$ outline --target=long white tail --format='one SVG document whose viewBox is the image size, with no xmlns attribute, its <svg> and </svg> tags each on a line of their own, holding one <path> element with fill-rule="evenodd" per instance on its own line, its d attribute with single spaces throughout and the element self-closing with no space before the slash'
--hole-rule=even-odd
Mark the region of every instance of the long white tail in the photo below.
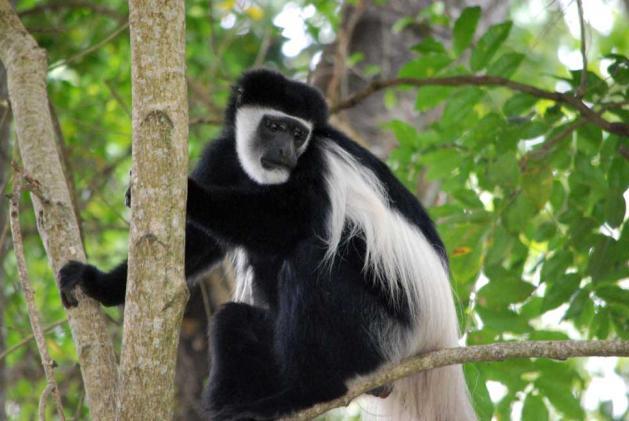
<svg viewBox="0 0 629 421">
<path fill-rule="evenodd" d="M 331 206 L 327 226 L 327 259 L 333 259 L 348 227 L 353 235 L 361 234 L 366 246 L 365 267 L 392 297 L 404 296 L 409 307 L 411 326 L 402 326 L 397 320 L 381 320 L 381 324 L 374 321 L 372 334 L 380 346 L 385 360 L 394 363 L 421 352 L 457 346 L 459 330 L 446 264 L 418 226 L 408 221 L 396 208 L 392 207 L 385 187 L 374 172 L 333 141 L 327 141 L 324 146 L 327 165 L 327 189 Z M 365 411 L 365 419 L 400 421 L 475 421 L 461 366 L 451 366 L 427 371 L 395 383 L 393 393 L 386 399 L 373 398 Z"/>
<path fill-rule="evenodd" d="M 461 366 L 449 366 L 425 371 L 394 383 L 394 389 L 390 396 L 385 399 L 370 397 L 360 403 L 363 408 L 362 419 L 373 421 L 470 421 L 477 419 L 471 406 Z"/>
</svg>

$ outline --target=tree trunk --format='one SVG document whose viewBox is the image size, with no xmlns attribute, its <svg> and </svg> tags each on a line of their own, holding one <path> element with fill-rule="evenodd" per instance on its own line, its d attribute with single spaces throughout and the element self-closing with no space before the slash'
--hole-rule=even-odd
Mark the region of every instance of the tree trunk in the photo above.
<svg viewBox="0 0 629 421">
<path fill-rule="evenodd" d="M 123 341 L 120 366 L 118 418 L 123 420 L 140 419 L 168 420 L 172 418 L 174 405 L 174 376 L 179 333 L 187 292 L 184 275 L 185 206 L 187 183 L 187 147 L 188 125 L 185 68 L 185 7 L 183 1 L 129 0 L 132 61 L 133 138 L 132 213 L 129 246 L 128 280 L 125 304 Z"/>
<path fill-rule="evenodd" d="M 56 274 L 67 260 L 85 261 L 85 254 L 80 239 L 78 224 L 72 208 L 72 203 L 55 144 L 55 136 L 48 105 L 46 85 L 47 62 L 45 53 L 21 24 L 8 0 L 0 0 L 0 59 L 7 69 L 8 91 L 15 124 L 17 143 L 26 172 L 41 184 L 41 189 L 46 202 L 31 194 L 37 221 L 38 230 L 46 249 L 51 267 Z M 80 306 L 67 312 L 79 359 L 87 400 L 93 419 L 104 420 L 112 419 L 115 412 L 115 385 L 116 375 L 115 358 L 111 339 L 107 333 L 105 319 L 98 304 L 77 290 Z"/>
</svg>

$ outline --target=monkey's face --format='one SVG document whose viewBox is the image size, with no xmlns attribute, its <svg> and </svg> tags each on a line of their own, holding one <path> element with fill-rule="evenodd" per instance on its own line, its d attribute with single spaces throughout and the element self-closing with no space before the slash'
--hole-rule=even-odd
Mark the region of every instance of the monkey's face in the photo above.
<svg viewBox="0 0 629 421">
<path fill-rule="evenodd" d="M 288 180 L 292 171 L 298 163 L 299 158 L 307 148 L 311 135 L 312 123 L 295 116 L 290 115 L 278 110 L 253 106 L 244 106 L 239 108 L 236 113 L 236 147 L 239 161 L 242 167 L 249 177 L 259 184 L 281 184 Z"/>
</svg>

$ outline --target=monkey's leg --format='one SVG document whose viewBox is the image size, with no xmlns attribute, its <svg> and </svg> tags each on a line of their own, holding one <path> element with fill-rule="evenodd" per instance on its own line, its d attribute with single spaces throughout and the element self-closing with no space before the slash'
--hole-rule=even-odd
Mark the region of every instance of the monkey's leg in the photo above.
<svg viewBox="0 0 629 421">
<path fill-rule="evenodd" d="M 242 303 L 226 303 L 213 317 L 210 332 L 211 366 L 208 389 L 203 401 L 212 421 L 253 419 L 253 417 L 242 412 L 237 406 L 244 403 L 255 402 L 278 393 L 282 387 L 279 381 L 279 369 L 273 349 L 273 322 L 268 311 Z"/>
</svg>

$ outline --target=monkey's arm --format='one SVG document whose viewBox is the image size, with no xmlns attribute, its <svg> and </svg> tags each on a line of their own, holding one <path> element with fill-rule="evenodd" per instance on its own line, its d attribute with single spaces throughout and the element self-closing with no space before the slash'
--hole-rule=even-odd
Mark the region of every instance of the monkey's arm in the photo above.
<svg viewBox="0 0 629 421">
<path fill-rule="evenodd" d="M 312 225 L 313 193 L 308 191 L 307 185 L 300 192 L 279 188 L 270 188 L 257 190 L 216 186 L 203 186 L 189 178 L 188 187 L 187 216 L 193 223 L 207 231 L 212 235 L 231 244 L 248 247 L 260 251 L 287 251 Z"/>
<path fill-rule="evenodd" d="M 62 301 L 65 307 L 77 306 L 78 302 L 72 290 L 79 284 L 87 295 L 107 306 L 111 306 L 123 304 L 125 299 L 127 274 L 127 262 L 126 260 L 109 272 L 103 272 L 91 265 L 75 261 L 68 262 L 61 268 L 58 277 Z M 187 279 L 210 267 L 223 257 L 224 253 L 222 247 L 202 230 L 190 223 L 186 224 L 185 274 Z"/>
</svg>

